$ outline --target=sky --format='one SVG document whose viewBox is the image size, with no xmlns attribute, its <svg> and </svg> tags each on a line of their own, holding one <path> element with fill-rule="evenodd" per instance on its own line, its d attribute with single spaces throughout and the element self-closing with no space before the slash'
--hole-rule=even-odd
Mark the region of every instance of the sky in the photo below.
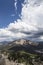
<svg viewBox="0 0 43 65">
<path fill-rule="evenodd" d="M 43 0 L 0 0 L 0 42 L 7 41 L 12 41 L 16 39 L 21 39 L 22 38 L 30 40 L 37 42 L 39 42 L 43 41 Z"/>
<path fill-rule="evenodd" d="M 22 9 L 21 3 L 23 3 L 23 0 L 22 1 L 20 0 L 16 0 L 18 1 L 17 6 L 17 11 L 15 8 L 15 4 L 13 4 L 17 1 L 15 0 L 0 0 L 0 28 L 7 26 L 9 23 L 15 21 L 13 20 L 17 20 L 17 18 L 20 18 L 19 15 L 21 12 L 21 7 Z M 20 6 L 20 7 L 19 8 L 19 6 Z M 18 12 L 18 10 L 19 10 L 19 11 Z"/>
</svg>

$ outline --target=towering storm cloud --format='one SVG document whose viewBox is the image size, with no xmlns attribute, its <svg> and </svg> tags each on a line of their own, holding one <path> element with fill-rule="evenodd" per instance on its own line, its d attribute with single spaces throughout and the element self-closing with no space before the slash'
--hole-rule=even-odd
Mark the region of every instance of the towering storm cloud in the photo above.
<svg viewBox="0 0 43 65">
<path fill-rule="evenodd" d="M 43 41 L 43 0 L 24 0 L 24 3 L 22 3 L 22 7 L 20 15 L 19 13 L 20 19 L 17 19 L 17 21 L 13 21 L 15 22 L 9 24 L 6 28 L 0 28 L 0 41 L 11 41 L 15 39 L 24 38 L 35 41 Z M 15 0 L 15 1 L 14 5 L 16 10 L 17 10 L 17 0 Z M 20 7 L 20 6 L 19 5 L 19 7 Z"/>
</svg>

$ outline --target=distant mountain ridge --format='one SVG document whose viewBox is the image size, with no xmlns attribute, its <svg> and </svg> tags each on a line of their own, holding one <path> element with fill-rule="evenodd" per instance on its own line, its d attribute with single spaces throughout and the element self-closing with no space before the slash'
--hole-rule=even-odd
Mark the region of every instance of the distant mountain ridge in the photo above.
<svg viewBox="0 0 43 65">
<path fill-rule="evenodd" d="M 29 44 L 34 46 L 35 45 L 36 46 L 40 43 L 36 43 L 29 40 L 23 39 L 19 39 L 17 40 L 16 40 L 12 42 L 8 43 L 11 44 L 17 44 L 24 45 Z"/>
<path fill-rule="evenodd" d="M 31 53 L 43 53 L 43 44 L 30 41 L 30 40 L 22 39 L 20 39 L 10 42 L 6 45 L 5 44 L 3 48 L 6 50 L 13 51 L 11 50 L 17 51 L 24 50 Z"/>
<path fill-rule="evenodd" d="M 8 41 L 2 41 L 1 43 L 0 41 L 0 45 L 8 44 L 10 42 Z"/>
</svg>

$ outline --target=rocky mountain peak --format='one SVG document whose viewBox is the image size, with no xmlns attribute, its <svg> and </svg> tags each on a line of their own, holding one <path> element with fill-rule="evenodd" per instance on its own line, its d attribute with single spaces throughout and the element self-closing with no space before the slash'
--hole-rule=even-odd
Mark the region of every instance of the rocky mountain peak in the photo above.
<svg viewBox="0 0 43 65">
<path fill-rule="evenodd" d="M 16 40 L 11 44 L 16 43 L 14 44 L 26 45 L 28 44 L 36 46 L 40 43 L 35 43 L 29 40 L 23 39 L 18 39 L 20 40 Z"/>
</svg>

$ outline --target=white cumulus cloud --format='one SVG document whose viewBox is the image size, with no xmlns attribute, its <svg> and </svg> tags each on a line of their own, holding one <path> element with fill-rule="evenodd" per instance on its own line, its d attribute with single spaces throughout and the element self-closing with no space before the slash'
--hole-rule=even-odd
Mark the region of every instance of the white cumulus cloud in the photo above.
<svg viewBox="0 0 43 65">
<path fill-rule="evenodd" d="M 0 41 L 5 41 L 6 40 L 6 41 L 11 41 L 15 39 L 18 39 L 18 38 L 26 38 L 37 41 L 37 40 L 43 39 L 43 37 L 40 37 L 41 35 L 40 34 L 39 35 L 37 35 L 37 38 L 35 34 L 39 33 L 41 31 L 43 32 L 42 30 L 43 30 L 43 0 L 26 0 L 24 1 L 24 4 L 22 4 L 21 19 L 17 19 L 17 21 L 15 21 L 12 23 L 9 24 L 6 28 L 0 29 Z M 17 9 L 16 3 L 17 4 L 17 0 L 15 0 L 15 4 L 14 5 L 15 5 L 15 8 Z M 43 34 L 42 35 L 43 35 Z"/>
</svg>

